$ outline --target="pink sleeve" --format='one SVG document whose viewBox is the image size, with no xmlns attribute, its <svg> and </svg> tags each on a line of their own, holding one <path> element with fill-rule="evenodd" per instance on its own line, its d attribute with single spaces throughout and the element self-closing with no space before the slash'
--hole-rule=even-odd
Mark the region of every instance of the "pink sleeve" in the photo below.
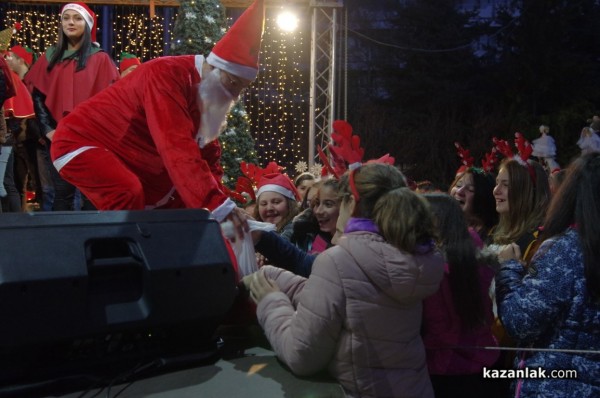
<svg viewBox="0 0 600 398">
<path fill-rule="evenodd" d="M 469 227 L 469 232 L 473 241 L 473 242 L 478 249 L 482 249 L 484 245 L 484 244 L 481 238 L 475 229 Z"/>
</svg>

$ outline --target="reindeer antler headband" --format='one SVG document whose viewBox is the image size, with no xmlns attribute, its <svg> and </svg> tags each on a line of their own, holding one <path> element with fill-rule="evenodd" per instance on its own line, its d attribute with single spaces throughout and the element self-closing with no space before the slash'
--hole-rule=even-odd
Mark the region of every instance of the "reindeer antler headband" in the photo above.
<svg viewBox="0 0 600 398">
<path fill-rule="evenodd" d="M 343 120 L 337 120 L 333 122 L 332 143 L 328 144 L 328 148 L 334 163 L 332 167 L 327 157 L 320 147 L 318 147 L 319 156 L 325 165 L 324 169 L 339 179 L 346 171 L 350 170 L 349 179 L 349 184 L 353 195 L 358 202 L 359 195 L 355 185 L 354 178 L 355 173 L 362 165 L 362 159 L 364 155 L 364 149 L 360 145 L 360 137 L 353 134 L 353 128 L 349 123 Z M 372 163 L 385 163 L 393 165 L 395 162 L 395 158 L 387 154 L 379 158 L 367 161 L 365 164 Z"/>
<path fill-rule="evenodd" d="M 455 142 L 455 146 L 457 150 L 457 153 L 460 159 L 462 164 L 458 170 L 456 174 L 469 170 L 476 172 L 484 172 L 489 173 L 493 171 L 498 161 L 496 148 L 493 148 L 488 154 L 487 152 L 481 162 L 482 167 L 480 168 L 474 166 L 474 158 L 470 155 L 470 151 L 464 148 L 457 142 Z"/>
<path fill-rule="evenodd" d="M 499 139 L 493 136 L 493 140 L 495 147 L 499 153 L 505 156 L 506 158 L 514 160 L 521 165 L 527 168 L 533 183 L 536 184 L 536 176 L 535 171 L 532 166 L 528 161 L 533 151 L 533 148 L 520 132 L 516 132 L 514 141 L 517 149 L 517 155 L 514 154 L 509 143 L 505 140 Z"/>
</svg>

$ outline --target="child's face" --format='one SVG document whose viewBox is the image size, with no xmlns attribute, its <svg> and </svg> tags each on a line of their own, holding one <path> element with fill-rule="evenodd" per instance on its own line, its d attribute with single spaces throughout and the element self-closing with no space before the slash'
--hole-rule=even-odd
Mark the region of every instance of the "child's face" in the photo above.
<svg viewBox="0 0 600 398">
<path fill-rule="evenodd" d="M 305 196 L 308 189 L 310 187 L 315 183 L 315 180 L 303 180 L 297 187 L 298 192 L 300 195 L 301 199 L 304 199 L 304 195 Z"/>
<path fill-rule="evenodd" d="M 288 203 L 286 197 L 278 193 L 268 191 L 262 193 L 258 199 L 258 209 L 260 217 L 262 221 L 272 223 L 276 225 L 284 219 L 289 213 Z"/>
<path fill-rule="evenodd" d="M 474 195 L 475 195 L 475 189 L 474 185 L 473 176 L 470 172 L 466 172 L 456 183 L 451 189 L 450 194 L 454 199 L 458 201 L 462 209 L 466 214 L 470 214 L 472 212 Z"/>
<path fill-rule="evenodd" d="M 317 220 L 321 231 L 333 234 L 335 233 L 337 220 L 340 210 L 340 201 L 336 190 L 329 186 L 324 186 L 319 189 L 319 193 L 316 200 L 316 204 L 314 211 Z"/>
<path fill-rule="evenodd" d="M 496 210 L 499 214 L 508 213 L 509 209 L 509 203 L 508 199 L 509 189 L 509 174 L 507 170 L 503 166 L 500 170 L 496 179 L 496 185 L 493 191 L 493 194 L 496 201 Z"/>
</svg>

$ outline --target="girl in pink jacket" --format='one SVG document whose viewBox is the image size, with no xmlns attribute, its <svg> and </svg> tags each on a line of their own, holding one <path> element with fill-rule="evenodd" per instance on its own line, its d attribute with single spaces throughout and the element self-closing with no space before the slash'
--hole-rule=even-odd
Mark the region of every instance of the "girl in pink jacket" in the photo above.
<svg viewBox="0 0 600 398">
<path fill-rule="evenodd" d="M 481 347 L 497 347 L 498 344 L 491 329 L 494 319 L 491 300 L 488 293 L 495 272 L 490 265 L 499 266 L 494 256 L 484 257 L 475 246 L 481 242 L 477 233 L 467 228 L 467 222 L 458 201 L 449 195 L 440 193 L 424 194 L 430 205 L 435 216 L 439 236 L 438 243 L 445 256 L 446 262 L 444 276 L 439 290 L 424 301 L 424 308 L 422 334 L 426 350 L 428 367 L 435 393 L 436 398 L 453 397 L 459 396 L 464 398 L 490 396 L 498 388 L 495 382 L 482 378 L 483 367 L 491 367 L 499 357 L 499 351 Z"/>
<path fill-rule="evenodd" d="M 259 271 L 245 278 L 244 282 L 257 304 L 257 316 L 275 353 L 296 375 L 307 376 L 325 369 L 338 380 L 349 397 L 434 397 L 428 373 L 423 343 L 420 336 L 422 300 L 437 290 L 443 274 L 443 259 L 435 248 L 433 218 L 426 201 L 406 187 L 404 176 L 394 166 L 372 162 L 345 174 L 340 181 L 341 208 L 337 226 L 344 233 L 335 246 L 318 255 L 308 279 L 278 268 L 266 266 Z"/>
</svg>

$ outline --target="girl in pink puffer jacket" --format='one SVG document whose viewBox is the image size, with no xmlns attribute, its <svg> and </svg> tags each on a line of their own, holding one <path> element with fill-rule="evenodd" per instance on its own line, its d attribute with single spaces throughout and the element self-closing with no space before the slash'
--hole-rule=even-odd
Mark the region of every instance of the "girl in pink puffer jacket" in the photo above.
<svg viewBox="0 0 600 398">
<path fill-rule="evenodd" d="M 278 357 L 297 375 L 305 376 L 326 369 L 337 379 L 349 397 L 434 397 L 427 369 L 424 346 L 420 336 L 422 300 L 437 290 L 443 274 L 443 259 L 435 247 L 433 218 L 426 201 L 406 187 L 405 179 L 401 172 L 391 165 L 372 163 L 345 174 L 340 181 L 341 207 L 337 227 L 343 234 L 337 245 L 318 255 L 308 279 L 274 267 L 265 266 L 260 271 L 245 278 L 244 282 L 258 305 L 257 311 L 258 319 Z"/>
</svg>

